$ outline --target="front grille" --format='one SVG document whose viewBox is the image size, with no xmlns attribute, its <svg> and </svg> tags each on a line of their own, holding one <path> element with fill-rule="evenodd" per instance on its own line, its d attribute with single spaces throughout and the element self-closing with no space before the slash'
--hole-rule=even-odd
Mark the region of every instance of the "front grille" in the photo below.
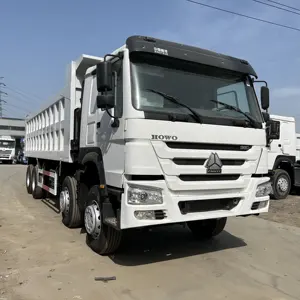
<svg viewBox="0 0 300 300">
<path fill-rule="evenodd" d="M 166 214 L 164 210 L 156 210 L 154 211 L 155 215 L 155 219 L 158 220 L 162 220 L 162 219 L 166 218 Z"/>
<path fill-rule="evenodd" d="M 236 180 L 241 176 L 238 174 L 226 174 L 222 175 L 180 175 L 179 178 L 183 181 L 232 181 Z"/>
<path fill-rule="evenodd" d="M 207 159 L 194 159 L 178 158 L 174 158 L 173 161 L 176 165 L 204 165 L 204 164 L 206 160 Z"/>
<path fill-rule="evenodd" d="M 260 202 L 254 202 L 252 205 L 251 210 L 257 210 L 259 206 Z"/>
<path fill-rule="evenodd" d="M 192 213 L 199 212 L 203 212 L 221 210 L 230 210 L 237 206 L 242 198 L 229 198 L 225 199 L 218 199 L 202 200 L 184 201 L 178 202 L 179 208 L 182 214 Z"/>
<path fill-rule="evenodd" d="M 10 155 L 11 154 L 11 150 L 0 150 L 0 155 L 1 155 L 5 154 L 3 155 L 7 154 Z"/>
<path fill-rule="evenodd" d="M 174 142 L 166 142 L 166 145 L 170 148 L 175 149 L 179 149 L 196 150 L 194 149 L 201 150 L 215 150 L 234 151 L 247 151 L 251 149 L 253 147 L 250 145 L 241 145 L 221 144 L 200 143 L 194 143 Z"/>
<path fill-rule="evenodd" d="M 204 165 L 206 159 L 202 159 L 178 158 L 174 158 L 173 161 L 176 165 Z M 221 159 L 222 165 L 225 166 L 240 166 L 244 164 L 245 162 L 245 160 L 241 159 Z"/>
</svg>

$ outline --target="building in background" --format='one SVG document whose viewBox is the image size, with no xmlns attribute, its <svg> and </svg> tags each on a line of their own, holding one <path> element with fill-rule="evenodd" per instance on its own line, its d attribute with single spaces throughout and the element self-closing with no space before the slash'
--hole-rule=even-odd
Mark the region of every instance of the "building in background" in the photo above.
<svg viewBox="0 0 300 300">
<path fill-rule="evenodd" d="M 4 118 L 0 118 L 0 136 L 10 136 L 14 138 L 21 138 L 25 136 L 25 121 L 24 119 L 10 118 L 6 118 L 2 117 Z"/>
</svg>

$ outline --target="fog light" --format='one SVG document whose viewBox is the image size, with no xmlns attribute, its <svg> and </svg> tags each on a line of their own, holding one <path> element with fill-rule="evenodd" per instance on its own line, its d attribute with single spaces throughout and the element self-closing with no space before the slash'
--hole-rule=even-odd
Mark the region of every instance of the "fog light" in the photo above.
<svg viewBox="0 0 300 300">
<path fill-rule="evenodd" d="M 139 187 L 129 186 L 127 194 L 127 198 L 128 204 L 138 205 L 161 204 L 163 203 L 162 193 L 161 189 L 150 188 L 146 187 Z"/>
<path fill-rule="evenodd" d="M 267 196 L 272 193 L 272 187 L 270 182 L 266 182 L 268 183 L 264 183 L 257 186 L 256 193 L 256 197 L 263 197 Z"/>
<path fill-rule="evenodd" d="M 134 214 L 137 219 L 142 220 L 154 220 L 155 218 L 155 212 L 153 211 L 149 211 L 150 210 L 146 211 L 135 211 Z"/>
<path fill-rule="evenodd" d="M 268 204 L 269 201 L 261 201 L 258 206 L 258 209 L 265 208 Z"/>
</svg>

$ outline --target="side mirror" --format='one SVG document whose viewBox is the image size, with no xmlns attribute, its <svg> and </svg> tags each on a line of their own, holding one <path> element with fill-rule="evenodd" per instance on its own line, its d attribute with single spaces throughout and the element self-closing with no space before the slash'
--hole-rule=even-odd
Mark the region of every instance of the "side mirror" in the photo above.
<svg viewBox="0 0 300 300">
<path fill-rule="evenodd" d="M 98 95 L 97 98 L 97 107 L 103 109 L 110 109 L 114 107 L 115 105 L 114 100 L 114 96 L 111 94 L 106 94 L 104 95 Z"/>
<path fill-rule="evenodd" d="M 261 106 L 263 110 L 267 110 L 269 107 L 269 88 L 265 86 L 262 86 L 261 89 Z"/>
<path fill-rule="evenodd" d="M 97 78 L 97 88 L 98 92 L 102 92 L 111 91 L 113 87 L 112 78 L 112 63 L 109 61 L 104 61 L 97 64 L 96 72 Z"/>
<path fill-rule="evenodd" d="M 266 123 L 268 123 L 270 121 L 270 117 L 269 113 L 265 112 L 262 112 L 263 118 Z"/>
</svg>

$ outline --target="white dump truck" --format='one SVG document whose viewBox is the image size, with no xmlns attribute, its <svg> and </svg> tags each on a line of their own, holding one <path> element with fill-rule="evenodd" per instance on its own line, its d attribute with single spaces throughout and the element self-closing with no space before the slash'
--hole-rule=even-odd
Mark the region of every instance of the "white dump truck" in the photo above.
<svg viewBox="0 0 300 300">
<path fill-rule="evenodd" d="M 58 196 L 63 223 L 68 227 L 85 226 L 89 246 L 99 254 L 112 253 L 118 249 L 124 229 L 176 223 L 186 224 L 197 238 L 209 238 L 223 231 L 227 217 L 244 216 L 268 212 L 270 187 L 268 174 L 266 126 L 253 86 L 253 78 L 258 76 L 247 61 L 223 55 L 198 48 L 143 36 L 133 36 L 126 39 L 126 44 L 112 53 L 101 57 L 83 55 L 68 67 L 65 88 L 40 111 L 26 120 L 26 156 L 28 160 L 26 179 L 27 191 L 36 199 L 44 197 L 45 192 Z M 269 105 L 269 89 L 261 87 L 261 107 L 266 111 Z"/>
<path fill-rule="evenodd" d="M 9 136 L 0 136 L 0 162 L 2 162 L 2 164 L 12 164 L 15 157 L 15 140 L 13 137 Z"/>
<path fill-rule="evenodd" d="M 285 199 L 289 194 L 293 187 L 300 187 L 300 136 L 296 132 L 296 123 L 294 117 L 271 115 L 270 120 L 277 129 L 277 138 L 270 140 L 269 146 L 268 159 L 269 171 L 273 188 L 272 197 L 275 199 Z"/>
</svg>

